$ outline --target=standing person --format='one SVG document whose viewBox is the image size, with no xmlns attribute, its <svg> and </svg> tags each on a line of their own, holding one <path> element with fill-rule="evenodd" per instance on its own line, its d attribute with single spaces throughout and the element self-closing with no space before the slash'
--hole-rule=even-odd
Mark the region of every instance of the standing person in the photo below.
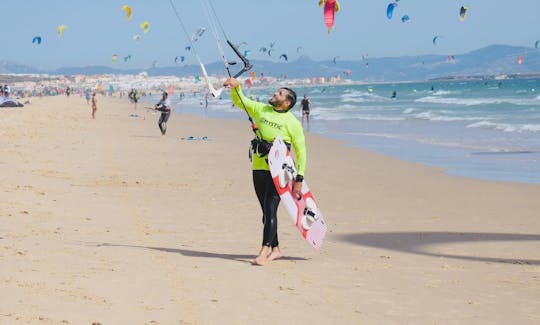
<svg viewBox="0 0 540 325">
<path fill-rule="evenodd" d="M 95 115 L 97 110 L 97 103 L 96 92 L 93 92 L 92 95 L 91 99 L 92 111 L 92 118 L 95 119 Z"/>
<path fill-rule="evenodd" d="M 87 102 L 87 105 L 90 105 L 90 101 L 91 97 L 90 92 L 91 91 L 87 90 L 85 92 L 85 98 Z"/>
<path fill-rule="evenodd" d="M 281 257 L 279 246 L 277 230 L 277 211 L 280 200 L 279 196 L 274 185 L 267 160 L 267 156 L 272 142 L 276 136 L 280 136 L 290 149 L 291 143 L 296 157 L 297 177 L 293 187 L 293 192 L 300 198 L 303 178 L 306 162 L 306 155 L 305 140 L 302 125 L 290 111 L 296 102 L 296 95 L 294 91 L 284 87 L 277 90 L 269 100 L 268 104 L 249 99 L 243 94 L 239 81 L 233 78 L 229 78 L 224 82 L 225 87 L 231 88 L 231 96 L 234 104 L 247 112 L 259 128 L 256 138 L 252 140 L 252 170 L 254 188 L 263 213 L 263 238 L 261 250 L 253 263 L 257 265 L 263 265 L 267 262 Z"/>
<path fill-rule="evenodd" d="M 158 125 L 161 131 L 162 135 L 166 135 L 166 128 L 167 130 L 166 124 L 170 116 L 172 106 L 169 99 L 168 98 L 168 94 L 167 92 L 163 92 L 162 98 L 154 107 L 155 111 L 156 110 L 162 111 L 158 122 Z"/>
<path fill-rule="evenodd" d="M 307 123 L 307 129 L 309 132 L 309 117 L 311 105 L 311 101 L 304 93 L 304 96 L 301 102 L 302 116 L 302 127 L 304 127 L 304 121 L 308 122 Z"/>
</svg>

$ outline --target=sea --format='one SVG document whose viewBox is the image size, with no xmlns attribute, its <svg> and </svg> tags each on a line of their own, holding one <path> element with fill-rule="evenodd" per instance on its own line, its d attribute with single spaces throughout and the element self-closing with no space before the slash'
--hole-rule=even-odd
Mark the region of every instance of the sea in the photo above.
<svg viewBox="0 0 540 325">
<path fill-rule="evenodd" d="M 403 160 L 421 163 L 442 169 L 446 174 L 486 180 L 540 184 L 540 79 L 509 79 L 503 80 L 483 80 L 360 84 L 321 85 L 313 86 L 291 86 L 298 93 L 298 103 L 304 94 L 312 101 L 311 118 L 309 132 L 341 141 L 348 145 L 396 157 Z M 224 92 L 221 99 L 209 98 L 207 103 L 203 93 L 187 94 L 182 99 L 177 93 L 171 96 L 176 112 L 219 118 L 246 120 L 246 132 L 251 132 L 245 113 L 232 105 L 228 92 Z M 258 88 L 244 89 L 245 94 L 266 103 L 278 86 L 271 88 Z M 300 105 L 293 107 L 294 114 L 301 120 Z M 155 94 L 153 99 L 156 103 L 159 99 Z"/>
</svg>

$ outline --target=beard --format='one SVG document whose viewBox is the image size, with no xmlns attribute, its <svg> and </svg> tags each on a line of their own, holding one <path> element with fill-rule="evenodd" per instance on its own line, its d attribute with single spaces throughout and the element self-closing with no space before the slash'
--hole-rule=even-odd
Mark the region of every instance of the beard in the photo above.
<svg viewBox="0 0 540 325">
<path fill-rule="evenodd" d="M 281 105 L 281 102 L 277 99 L 275 97 L 271 97 L 268 101 L 268 103 L 274 107 L 277 107 Z"/>
</svg>

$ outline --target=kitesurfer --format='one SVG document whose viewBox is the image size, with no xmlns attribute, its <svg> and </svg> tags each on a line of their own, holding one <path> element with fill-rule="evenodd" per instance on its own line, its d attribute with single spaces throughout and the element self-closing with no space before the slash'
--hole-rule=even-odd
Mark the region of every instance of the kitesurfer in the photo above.
<svg viewBox="0 0 540 325">
<path fill-rule="evenodd" d="M 161 114 L 158 123 L 158 125 L 161 131 L 162 135 L 165 135 L 167 129 L 166 124 L 170 116 L 171 110 L 172 110 L 172 106 L 169 99 L 168 98 L 168 94 L 167 92 L 163 92 L 162 98 L 155 106 L 154 104 L 154 109 L 157 110 L 161 111 Z"/>
<path fill-rule="evenodd" d="M 288 145 L 293 147 L 296 158 L 297 176 L 293 185 L 294 196 L 300 197 L 306 162 L 306 155 L 305 140 L 302 126 L 300 122 L 289 110 L 296 104 L 296 94 L 293 90 L 283 87 L 274 92 L 268 103 L 258 102 L 250 99 L 243 94 L 239 81 L 233 78 L 229 78 L 224 82 L 224 87 L 231 88 L 231 95 L 233 103 L 238 107 L 245 110 L 257 125 L 258 135 L 252 142 L 252 163 L 254 188 L 263 213 L 263 221 L 264 225 L 262 247 L 254 261 L 255 265 L 263 265 L 267 262 L 281 257 L 279 246 L 277 230 L 277 211 L 280 199 L 273 182 L 267 158 L 272 142 L 276 136 L 280 136 Z"/>
</svg>

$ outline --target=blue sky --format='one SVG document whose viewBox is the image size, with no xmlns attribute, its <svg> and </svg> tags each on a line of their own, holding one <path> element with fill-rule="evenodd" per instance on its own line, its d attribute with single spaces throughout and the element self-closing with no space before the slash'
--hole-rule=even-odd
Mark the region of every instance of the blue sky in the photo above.
<svg viewBox="0 0 540 325">
<path fill-rule="evenodd" d="M 365 53 L 369 58 L 427 54 L 456 55 L 494 44 L 502 44 L 531 47 L 540 37 L 540 0 L 499 1 L 477 0 L 400 0 L 390 21 L 386 16 L 387 0 L 340 0 L 341 10 L 335 16 L 335 27 L 329 34 L 323 20 L 323 13 L 316 0 L 211 0 L 228 37 L 235 43 L 248 42 L 240 48 L 249 51 L 248 57 L 278 61 L 280 54 L 286 53 L 291 61 L 301 55 L 306 55 L 315 60 L 330 60 L 338 55 L 341 60 L 360 60 Z M 153 62 L 158 66 L 173 66 L 175 56 L 186 55 L 186 63 L 197 63 L 192 53 L 183 49 L 190 43 L 180 26 L 168 0 L 137 0 L 127 1 L 105 0 L 66 1 L 54 0 L 3 0 L 1 26 L 3 33 L 3 44 L 0 50 L 0 60 L 8 60 L 45 69 L 69 66 L 103 65 L 121 68 L 143 68 L 152 66 Z M 189 33 L 206 26 L 207 31 L 195 45 L 203 63 L 218 61 L 220 57 L 200 0 L 173 0 Z M 132 20 L 127 21 L 121 7 L 126 4 L 133 8 Z M 470 7 L 465 21 L 459 21 L 459 8 L 463 5 Z M 271 42 L 275 42 L 272 57 L 259 51 L 262 46 L 269 47 Z M 138 25 L 144 21 L 150 22 L 150 31 L 145 35 Z M 68 26 L 60 39 L 56 34 L 56 27 L 61 24 Z M 42 45 L 32 44 L 33 36 L 42 36 Z M 400 19 L 405 13 L 411 17 L 410 23 L 402 23 Z M 435 47 L 431 42 L 435 35 L 441 36 Z M 131 38 L 138 33 L 142 36 L 138 43 Z M 119 59 L 113 64 L 110 57 L 115 53 Z M 122 58 L 128 55 L 132 57 L 126 64 Z"/>
</svg>

